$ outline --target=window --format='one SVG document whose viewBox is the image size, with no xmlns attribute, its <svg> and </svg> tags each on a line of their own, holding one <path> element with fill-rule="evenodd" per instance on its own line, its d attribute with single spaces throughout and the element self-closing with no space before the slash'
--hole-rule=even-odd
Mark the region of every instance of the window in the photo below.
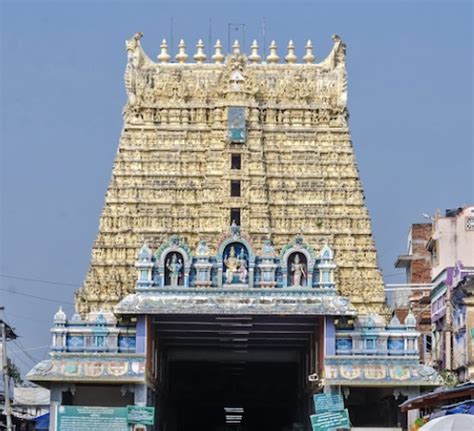
<svg viewBox="0 0 474 431">
<path fill-rule="evenodd" d="M 231 169 L 236 170 L 240 170 L 241 168 L 241 155 L 239 154 L 231 154 Z"/>
<path fill-rule="evenodd" d="M 465 230 L 468 231 L 474 231 L 474 217 L 466 217 L 465 222 Z"/>
<path fill-rule="evenodd" d="M 438 263 L 438 254 L 437 245 L 437 241 L 435 241 L 431 250 L 431 254 L 432 262 L 433 265 L 437 265 Z"/>
<path fill-rule="evenodd" d="M 426 334 L 425 336 L 424 334 L 424 349 L 425 353 L 431 353 L 432 349 L 432 339 L 431 335 Z"/>
<path fill-rule="evenodd" d="M 240 218 L 241 218 L 240 208 L 231 208 L 230 211 L 230 223 L 231 225 L 234 221 L 237 226 L 240 226 L 241 222 Z"/>
<path fill-rule="evenodd" d="M 241 195 L 241 182 L 238 180 L 232 180 L 231 183 L 231 197 L 240 197 Z"/>
</svg>

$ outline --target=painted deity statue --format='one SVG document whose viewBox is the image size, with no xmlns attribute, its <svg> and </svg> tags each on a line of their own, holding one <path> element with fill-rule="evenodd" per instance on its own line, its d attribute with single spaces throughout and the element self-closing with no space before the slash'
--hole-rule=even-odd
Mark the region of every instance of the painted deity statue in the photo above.
<svg viewBox="0 0 474 431">
<path fill-rule="evenodd" d="M 170 285 L 173 286 L 178 286 L 178 281 L 181 270 L 183 265 L 181 259 L 178 259 L 176 254 L 173 254 L 166 264 L 168 271 L 169 269 L 170 277 Z"/>
<path fill-rule="evenodd" d="M 233 281 L 234 275 L 238 275 L 240 283 L 246 283 L 247 281 L 248 271 L 244 252 L 243 249 L 237 257 L 234 246 L 231 246 L 228 256 L 225 258 L 224 262 L 226 269 L 225 275 L 227 284 L 231 284 Z"/>
<path fill-rule="evenodd" d="M 294 258 L 293 262 L 291 266 L 291 271 L 293 275 L 292 281 L 293 281 L 292 285 L 301 287 L 303 282 L 306 278 L 306 274 L 305 265 L 300 261 L 300 257 L 297 253 Z"/>
<path fill-rule="evenodd" d="M 232 283 L 233 277 L 235 273 L 236 275 L 239 271 L 239 260 L 236 255 L 235 251 L 234 246 L 231 246 L 229 253 L 224 262 L 226 266 L 226 281 L 228 284 Z"/>
<path fill-rule="evenodd" d="M 239 268 L 240 276 L 239 278 L 241 283 L 246 283 L 247 279 L 248 272 L 244 253 L 242 248 L 240 255 L 239 253 Z"/>
</svg>

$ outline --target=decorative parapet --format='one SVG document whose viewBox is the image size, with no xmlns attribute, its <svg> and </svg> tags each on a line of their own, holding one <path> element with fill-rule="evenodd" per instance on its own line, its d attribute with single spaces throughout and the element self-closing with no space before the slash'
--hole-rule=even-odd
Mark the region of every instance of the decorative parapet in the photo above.
<svg viewBox="0 0 474 431">
<path fill-rule="evenodd" d="M 124 112 L 126 122 L 131 125 L 144 121 L 153 123 L 174 124 L 177 120 L 174 110 L 176 106 L 194 107 L 203 102 L 216 108 L 216 115 L 220 117 L 222 107 L 230 101 L 249 108 L 255 107 L 257 102 L 265 102 L 266 106 L 276 108 L 281 100 L 292 103 L 296 109 L 306 106 L 320 107 L 322 115 L 326 115 L 335 123 L 345 124 L 347 100 L 347 76 L 345 64 L 346 46 L 338 36 L 333 36 L 334 45 L 327 58 L 318 63 L 314 63 L 313 46 L 310 40 L 306 45 L 306 53 L 300 64 L 294 52 L 295 47 L 292 41 L 288 44 L 288 50 L 284 65 L 281 61 L 275 41 L 270 46 L 270 53 L 265 62 L 260 62 L 261 57 L 258 53 L 258 44 L 254 40 L 249 57 L 242 53 L 238 41 L 234 43 L 231 52 L 226 55 L 222 52 L 222 44 L 217 40 L 214 55 L 206 56 L 204 45 L 200 39 L 196 46 L 195 63 L 187 63 L 189 57 L 184 40 L 180 41 L 175 61 L 171 63 L 167 44 L 164 39 L 160 46 L 159 63 L 152 61 L 142 49 L 140 40 L 144 34 L 136 33 L 126 44 L 128 59 L 125 75 L 125 85 L 128 97 L 128 103 Z M 266 112 L 267 120 L 269 124 L 274 122 L 274 112 Z M 206 58 L 210 58 L 210 62 L 206 63 Z M 299 126 L 303 126 L 302 118 Z M 277 73 L 281 78 L 276 79 Z"/>
<path fill-rule="evenodd" d="M 260 254 L 256 254 L 251 240 L 248 236 L 241 234 L 239 227 L 233 224 L 227 234 L 222 237 L 217 247 L 216 254 L 211 255 L 206 241 L 200 241 L 194 255 L 188 245 L 181 238 L 174 236 L 160 246 L 155 254 L 146 243 L 140 250 L 135 265 L 138 271 L 136 286 L 136 292 L 165 287 L 232 288 L 312 288 L 330 291 L 336 289 L 335 274 L 337 267 L 332 250 L 326 243 L 318 253 L 299 236 L 284 247 L 278 257 L 270 241 L 265 241 Z"/>
<path fill-rule="evenodd" d="M 61 308 L 54 316 L 54 325 L 51 330 L 52 336 L 52 343 L 51 350 L 54 352 L 80 352 L 97 353 L 101 352 L 108 353 L 130 353 L 135 352 L 136 336 L 136 331 L 134 327 L 123 326 L 119 326 L 113 313 L 104 311 L 92 312 L 88 313 L 85 319 L 82 319 L 80 315 L 76 314 L 69 320 Z"/>
<path fill-rule="evenodd" d="M 404 356 L 378 356 L 374 357 L 370 356 L 342 356 L 337 356 L 325 357 L 324 376 L 324 385 L 352 386 L 438 386 L 442 383 L 439 374 L 432 368 L 425 365 L 419 364 L 417 357 L 413 358 L 408 358 Z"/>
<path fill-rule="evenodd" d="M 434 369 L 419 363 L 418 340 L 419 334 L 415 329 L 417 321 L 410 310 L 403 324 L 394 315 L 387 326 L 385 320 L 381 315 L 371 314 L 357 317 L 351 328 L 336 329 L 336 356 L 325 356 L 325 385 L 364 386 L 438 386 L 441 382 L 440 377 Z"/>
<path fill-rule="evenodd" d="M 138 271 L 135 293 L 127 296 L 114 308 L 117 314 L 173 314 L 186 313 L 209 314 L 276 314 L 355 316 L 356 310 L 346 298 L 337 295 L 334 274 L 336 267 L 333 250 L 326 244 L 318 253 L 299 236 L 283 248 L 278 257 L 270 241 L 265 241 L 260 256 L 255 253 L 251 239 L 240 232 L 240 228 L 233 222 L 228 232 L 219 241 L 215 255 L 211 255 L 208 246 L 204 241 L 200 241 L 194 254 L 181 238 L 174 236 L 159 247 L 155 255 L 146 243 L 141 249 L 135 265 Z"/>
<path fill-rule="evenodd" d="M 77 313 L 69 320 L 61 307 L 54 317 L 54 325 L 51 331 L 52 335 L 51 358 L 38 363 L 27 375 L 28 380 L 45 385 L 49 382 L 81 382 L 138 383 L 146 383 L 145 366 L 145 356 L 141 353 L 136 353 L 136 327 L 119 326 L 113 313 L 106 311 L 98 311 L 90 312 L 83 320 Z"/>
<path fill-rule="evenodd" d="M 315 57 L 313 53 L 313 44 L 309 39 L 305 46 L 306 53 L 299 64 L 325 69 L 332 69 L 340 65 L 345 65 L 346 47 L 338 35 L 333 35 L 332 39 L 334 43 L 333 47 L 329 55 L 319 63 L 315 63 Z M 126 41 L 126 50 L 128 54 L 129 64 L 135 67 L 147 67 L 158 64 L 151 60 L 142 49 L 140 41 L 144 33 L 138 32 L 130 39 Z M 200 65 L 204 64 L 209 65 L 213 64 L 220 65 L 226 60 L 226 56 L 223 52 L 223 46 L 218 38 L 214 47 L 214 53 L 210 57 L 210 62 L 206 63 L 207 56 L 204 49 L 206 47 L 201 39 L 196 44 L 196 53 L 192 56 L 196 64 Z M 250 54 L 248 56 L 241 51 L 240 43 L 237 39 L 233 44 L 228 56 L 244 56 L 246 61 L 252 64 L 259 64 L 262 58 L 259 54 L 259 45 L 255 39 L 250 47 Z M 272 41 L 269 47 L 269 54 L 266 58 L 266 62 L 261 62 L 262 66 L 269 66 L 281 63 L 276 42 Z M 182 38 L 178 45 L 178 52 L 176 56 L 174 66 L 186 64 L 190 56 L 186 51 L 186 43 Z M 287 46 L 287 53 L 284 57 L 284 63 L 291 65 L 298 64 L 298 59 L 295 53 L 295 45 L 291 39 Z M 160 45 L 160 53 L 157 57 L 160 64 L 169 64 L 171 57 L 168 52 L 168 43 L 164 38 Z"/>
<path fill-rule="evenodd" d="M 267 314 L 294 315 L 319 315 L 356 316 L 356 309 L 347 299 L 325 289 L 290 288 L 284 289 L 217 288 L 207 289 L 189 289 L 179 288 L 168 288 L 143 290 L 126 296 L 115 308 L 115 312 L 121 314 L 240 314 L 263 315 Z"/>
<path fill-rule="evenodd" d="M 87 382 L 102 383 L 126 384 L 137 383 L 147 383 L 147 379 L 145 369 L 145 357 L 143 354 L 107 353 L 97 353 L 91 356 L 90 352 L 75 353 L 53 352 L 50 359 L 38 363 L 26 376 L 29 381 L 45 385 L 46 382 L 83 383 Z"/>
<path fill-rule="evenodd" d="M 372 356 L 389 355 L 419 357 L 418 344 L 418 338 L 420 334 L 415 330 L 416 320 L 410 311 L 403 325 L 395 315 L 387 326 L 385 323 L 385 319 L 378 315 L 371 315 L 359 316 L 354 322 L 353 328 L 347 329 L 340 329 L 336 331 L 336 355 L 368 355 Z"/>
</svg>

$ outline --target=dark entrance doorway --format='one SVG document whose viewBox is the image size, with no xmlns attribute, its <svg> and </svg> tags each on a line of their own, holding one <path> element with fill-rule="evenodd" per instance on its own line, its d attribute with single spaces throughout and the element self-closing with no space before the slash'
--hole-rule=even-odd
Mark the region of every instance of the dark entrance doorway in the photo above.
<svg viewBox="0 0 474 431">
<path fill-rule="evenodd" d="M 154 320 L 160 372 L 160 380 L 157 402 L 160 431 L 253 431 L 265 429 L 276 431 L 308 430 L 311 390 L 307 376 L 318 371 L 322 346 L 320 341 L 321 327 L 320 318 L 271 316 L 157 316 Z"/>
</svg>

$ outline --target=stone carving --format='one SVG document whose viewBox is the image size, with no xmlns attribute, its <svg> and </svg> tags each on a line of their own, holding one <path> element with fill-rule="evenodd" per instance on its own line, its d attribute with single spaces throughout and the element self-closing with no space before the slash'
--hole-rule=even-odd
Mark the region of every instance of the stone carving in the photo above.
<svg viewBox="0 0 474 431">
<path fill-rule="evenodd" d="M 241 283 L 246 283 L 248 273 L 245 255 L 244 254 L 244 250 L 242 247 L 239 256 L 237 256 L 234 246 L 231 246 L 229 253 L 224 259 L 224 263 L 226 267 L 226 271 L 225 275 L 227 284 L 232 284 L 234 281 L 234 276 L 238 276 L 238 281 Z"/>
<path fill-rule="evenodd" d="M 334 275 L 334 286 L 362 310 L 384 312 L 383 280 L 378 269 L 370 222 L 357 172 L 347 121 L 347 79 L 345 67 L 346 47 L 339 37 L 334 37 L 334 47 L 327 58 L 315 64 L 312 43 L 308 43 L 302 64 L 294 65 L 293 46 L 286 53 L 279 52 L 280 61 L 288 55 L 289 64 L 260 63 L 262 52 L 255 43 L 248 58 L 237 46 L 227 55 L 217 42 L 214 61 L 195 65 L 182 63 L 190 60 L 183 41 L 180 46 L 178 63 L 154 63 L 141 48 L 141 34 L 137 33 L 126 44 L 128 61 L 125 72 L 125 86 L 128 98 L 124 111 L 124 125 L 96 240 L 92 251 L 91 266 L 83 286 L 74 296 L 78 310 L 82 315 L 92 309 L 115 305 L 122 297 L 133 290 L 136 282 L 135 259 L 145 236 L 151 247 L 164 243 L 172 234 L 178 234 L 193 247 L 201 240 L 206 240 L 210 255 L 215 255 L 229 222 L 228 209 L 234 205 L 228 192 L 229 143 L 222 139 L 227 133 L 227 107 L 242 106 L 247 114 L 245 155 L 239 175 L 249 194 L 240 197 L 241 223 L 257 251 L 261 249 L 265 239 L 270 238 L 276 251 L 280 254 L 297 232 L 303 232 L 306 241 L 319 249 L 325 237 L 333 247 L 338 270 Z M 206 287 L 218 273 L 212 274 L 212 262 L 204 259 L 201 273 Z M 263 274 L 259 265 L 247 260 L 247 283 L 251 283 L 253 270 Z M 160 62 L 168 61 L 167 46 L 162 42 Z M 314 269 L 307 262 L 308 285 Z M 272 261 L 264 269 L 271 279 Z M 186 258 L 182 269 L 186 279 Z"/>
<path fill-rule="evenodd" d="M 203 314 L 255 314 L 312 315 L 355 316 L 356 311 L 353 305 L 345 297 L 337 296 L 334 292 L 323 294 L 315 290 L 311 291 L 294 291 L 289 301 L 288 293 L 282 292 L 282 289 L 251 289 L 239 287 L 235 288 L 215 289 L 181 289 L 170 291 L 163 289 L 157 289 L 147 292 L 143 291 L 126 296 L 115 308 L 117 313 L 134 314 L 180 314 L 184 313 Z"/>
<path fill-rule="evenodd" d="M 169 272 L 170 284 L 172 287 L 178 286 L 178 282 L 179 278 L 182 274 L 183 263 L 181 259 L 179 258 L 177 253 L 174 253 L 167 259 L 166 266 Z"/>
<path fill-rule="evenodd" d="M 299 287 L 304 286 L 306 283 L 307 276 L 305 264 L 301 262 L 299 254 L 295 254 L 293 260 L 291 264 L 292 282 L 292 286 Z"/>
</svg>

